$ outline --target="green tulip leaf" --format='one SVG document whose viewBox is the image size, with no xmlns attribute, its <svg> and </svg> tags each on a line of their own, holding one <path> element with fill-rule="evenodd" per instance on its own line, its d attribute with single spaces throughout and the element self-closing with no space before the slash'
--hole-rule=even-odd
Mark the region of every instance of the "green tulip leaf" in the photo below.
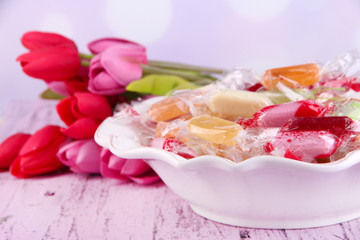
<svg viewBox="0 0 360 240">
<path fill-rule="evenodd" d="M 165 95 L 170 93 L 176 90 L 187 89 L 194 89 L 199 87 L 199 86 L 188 81 L 183 78 L 177 76 L 171 75 L 162 75 L 152 74 L 144 77 L 138 80 L 134 81 L 127 85 L 126 90 L 129 91 L 145 94 L 161 95 Z"/>
<path fill-rule="evenodd" d="M 60 100 L 65 98 L 66 97 L 55 92 L 50 89 L 46 89 L 45 91 L 41 93 L 40 98 L 45 99 L 49 99 Z"/>
</svg>

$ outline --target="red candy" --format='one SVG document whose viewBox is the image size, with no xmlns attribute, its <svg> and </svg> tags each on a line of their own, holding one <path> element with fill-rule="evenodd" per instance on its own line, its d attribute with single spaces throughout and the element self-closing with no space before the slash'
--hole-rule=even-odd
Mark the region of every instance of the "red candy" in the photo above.
<svg viewBox="0 0 360 240">
<path fill-rule="evenodd" d="M 341 137 L 345 130 L 350 126 L 353 121 L 349 117 L 341 116 L 331 116 L 329 117 L 296 117 L 289 120 L 283 127 L 280 131 L 328 131 L 333 134 L 334 134 L 338 137 Z"/>
<path fill-rule="evenodd" d="M 292 102 L 275 105 L 268 106 L 263 108 L 259 111 L 255 113 L 253 118 L 243 122 L 242 124 L 246 127 L 265 127 L 263 128 L 272 127 L 281 127 L 290 119 L 294 117 L 316 117 L 323 116 L 326 111 L 326 108 L 318 104 L 313 100 L 305 100 L 303 101 Z"/>
</svg>

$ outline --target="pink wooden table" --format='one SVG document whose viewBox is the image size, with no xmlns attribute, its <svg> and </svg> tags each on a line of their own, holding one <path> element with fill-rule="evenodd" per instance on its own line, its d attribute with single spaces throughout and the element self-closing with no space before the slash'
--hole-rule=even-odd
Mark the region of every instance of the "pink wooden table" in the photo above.
<svg viewBox="0 0 360 240">
<path fill-rule="evenodd" d="M 1 172 L 0 177 L 0 239 L 23 239 L 27 240 L 38 239 L 105 239 L 164 239 L 269 239 L 273 240 L 292 239 L 360 239 L 360 219 L 331 226 L 311 229 L 285 230 L 254 229 L 230 226 L 211 221 L 197 215 L 190 209 L 189 205 L 161 183 L 148 186 L 142 186 L 134 184 L 120 184 L 116 181 L 111 179 L 105 179 L 95 175 L 82 175 L 70 173 L 59 175 L 26 179 L 16 179 L 6 172 Z M 0 120 L 0 141 L 11 134 L 20 131 L 32 133 L 46 124 L 60 124 L 58 117 L 54 112 L 55 101 L 37 101 L 28 103 L 20 102 L 15 102 L 10 105 L 5 115 Z"/>
</svg>

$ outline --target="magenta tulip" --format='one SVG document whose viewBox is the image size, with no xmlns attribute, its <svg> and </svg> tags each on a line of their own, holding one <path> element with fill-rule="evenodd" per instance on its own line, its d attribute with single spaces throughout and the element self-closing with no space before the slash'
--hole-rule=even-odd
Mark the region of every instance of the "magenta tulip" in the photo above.
<svg viewBox="0 0 360 240">
<path fill-rule="evenodd" d="M 95 142 L 92 138 L 89 139 L 79 140 L 73 141 L 61 147 L 58 153 L 59 160 L 65 165 L 70 167 L 70 170 L 77 173 L 100 173 L 100 153 L 102 148 L 98 145 Z"/>
<path fill-rule="evenodd" d="M 150 167 L 147 163 L 140 159 L 126 159 L 118 157 L 114 155 L 107 149 L 102 149 L 101 156 L 100 169 L 102 176 L 117 179 L 123 182 L 131 181 L 135 182 L 139 184 L 151 184 L 161 179 L 158 176 Z"/>
</svg>

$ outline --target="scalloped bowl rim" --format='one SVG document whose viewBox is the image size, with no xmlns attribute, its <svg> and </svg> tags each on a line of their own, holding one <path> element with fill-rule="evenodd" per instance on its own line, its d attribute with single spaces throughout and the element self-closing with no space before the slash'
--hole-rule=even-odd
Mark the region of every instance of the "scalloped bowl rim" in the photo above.
<svg viewBox="0 0 360 240">
<path fill-rule="evenodd" d="M 348 153 L 345 157 L 336 161 L 327 163 L 310 163 L 287 158 L 268 155 L 255 156 L 240 162 L 235 162 L 223 157 L 211 155 L 203 155 L 188 159 L 174 153 L 161 149 L 150 147 L 145 147 L 141 146 L 127 150 L 119 149 L 113 144 L 113 136 L 101 136 L 99 128 L 95 134 L 95 139 L 100 145 L 105 146 L 116 155 L 124 158 L 133 159 L 137 159 L 141 155 L 143 159 L 160 159 L 177 168 L 189 170 L 195 169 L 195 170 L 203 165 L 210 165 L 219 168 L 228 170 L 253 168 L 254 167 L 260 167 L 267 165 L 281 166 L 285 168 L 294 168 L 318 172 L 332 172 L 344 170 L 360 163 L 360 150 L 356 150 Z"/>
<path fill-rule="evenodd" d="M 317 164 L 294 160 L 289 158 L 266 155 L 255 156 L 240 162 L 234 162 L 228 159 L 219 156 L 207 155 L 198 156 L 190 159 L 186 159 L 174 153 L 162 149 L 140 146 L 138 143 L 138 147 L 125 150 L 124 149 L 118 150 L 112 142 L 114 136 L 110 135 L 101 135 L 100 130 L 107 122 L 117 118 L 117 116 L 112 116 L 104 120 L 97 130 L 94 138 L 100 145 L 107 146 L 111 151 L 124 158 L 134 159 L 138 153 L 146 151 L 147 154 L 152 153 L 159 157 L 164 161 L 172 165 L 180 168 L 189 169 L 199 167 L 199 164 L 210 164 L 219 168 L 234 169 L 247 168 L 253 165 L 259 166 L 271 163 L 279 166 L 282 165 L 285 167 L 294 167 L 311 171 L 329 172 L 342 170 L 350 167 L 360 162 L 360 150 L 357 150 L 350 152 L 343 158 L 333 162 Z M 137 106 L 151 104 L 165 98 L 162 96 L 158 96 L 145 100 Z M 359 158 L 355 158 L 357 154 L 359 154 Z M 145 156 L 144 158 L 150 159 Z"/>
</svg>

